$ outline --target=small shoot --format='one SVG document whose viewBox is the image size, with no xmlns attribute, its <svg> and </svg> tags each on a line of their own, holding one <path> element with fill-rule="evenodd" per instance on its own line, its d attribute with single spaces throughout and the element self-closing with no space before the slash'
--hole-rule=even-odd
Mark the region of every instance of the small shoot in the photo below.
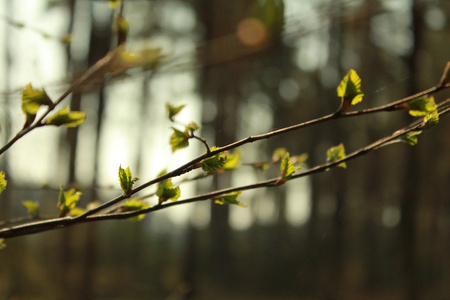
<svg viewBox="0 0 450 300">
<path fill-rule="evenodd" d="M 37 112 L 41 106 L 45 106 L 52 107 L 54 104 L 46 93 L 44 89 L 34 89 L 30 82 L 22 91 L 22 110 L 26 116 L 26 121 L 23 128 L 25 128 L 31 125 L 34 121 L 36 117 Z"/>
<path fill-rule="evenodd" d="M 332 163 L 338 161 L 346 157 L 344 145 L 342 143 L 337 146 L 331 147 L 331 148 L 327 150 L 327 163 Z M 344 162 L 341 163 L 337 165 L 339 167 L 346 168 L 346 163 Z"/>
<path fill-rule="evenodd" d="M 59 126 L 63 125 L 67 127 L 76 127 L 84 123 L 85 120 L 87 116 L 87 114 L 83 112 L 75 111 L 69 111 L 69 107 L 65 107 L 57 112 L 46 120 L 45 124 L 48 125 Z"/>
<path fill-rule="evenodd" d="M 359 76 L 355 70 L 351 69 L 344 77 L 341 82 L 337 89 L 337 96 L 341 98 L 341 105 L 338 112 L 343 112 L 349 109 L 351 106 L 361 102 L 364 95 L 361 89 L 361 80 Z"/>
<path fill-rule="evenodd" d="M 410 101 L 406 104 L 406 108 L 409 110 L 409 114 L 416 117 L 419 116 L 424 116 L 436 110 L 437 109 L 437 105 L 435 104 L 434 97 L 432 96 L 424 96 L 412 100 Z"/>
<path fill-rule="evenodd" d="M 223 204 L 237 205 L 243 207 L 249 207 L 236 199 L 241 195 L 242 191 L 236 191 L 238 192 L 233 192 L 214 197 L 211 199 L 214 200 L 216 204 L 225 205 Z"/>
<path fill-rule="evenodd" d="M 31 218 L 37 218 L 39 214 L 39 209 L 40 207 L 38 202 L 32 201 L 22 201 L 22 205 L 26 208 L 28 213 Z"/>
<path fill-rule="evenodd" d="M 291 178 L 291 176 L 296 170 L 290 159 L 290 155 L 289 152 L 286 152 L 283 157 L 280 164 L 280 179 L 277 181 L 277 185 L 281 185 Z"/>
<path fill-rule="evenodd" d="M 400 141 L 404 142 L 412 146 L 415 146 L 418 142 L 418 138 L 416 137 L 422 133 L 422 131 L 410 131 L 400 137 Z"/>
<path fill-rule="evenodd" d="M 211 157 L 203 159 L 199 164 L 203 171 L 208 172 L 214 172 L 219 170 L 223 168 L 227 160 L 227 155 L 223 152 L 219 152 Z M 221 149 L 217 147 L 211 147 L 210 151 L 215 151 L 219 149 Z"/>
<path fill-rule="evenodd" d="M 129 168 L 123 169 L 120 164 L 118 173 L 119 175 L 119 180 L 121 188 L 124 192 L 124 196 L 128 198 L 131 197 L 133 184 L 137 182 L 140 179 L 137 177 L 133 177 Z"/>
<path fill-rule="evenodd" d="M 0 172 L 0 195 L 6 188 L 7 184 L 7 180 L 5 178 L 5 174 L 4 172 Z"/>
<path fill-rule="evenodd" d="M 106 73 L 111 73 L 112 75 L 116 75 L 125 71 L 132 68 L 143 67 L 149 68 L 153 66 L 162 58 L 161 49 L 157 48 L 150 48 L 141 50 L 139 54 L 135 54 L 129 51 L 125 50 L 125 43 L 121 43 L 113 52 L 110 52 L 110 58 L 105 69 Z"/>
<path fill-rule="evenodd" d="M 172 122 L 174 122 L 174 118 L 185 106 L 186 105 L 175 106 L 168 103 L 166 105 L 166 110 L 168 115 L 168 119 Z"/>
<path fill-rule="evenodd" d="M 151 206 L 145 201 L 140 199 L 130 199 L 125 201 L 124 201 L 123 205 L 120 210 L 122 212 L 128 212 L 142 210 L 147 208 Z M 145 214 L 141 214 L 136 216 L 128 218 L 128 220 L 133 221 L 140 221 L 146 216 Z"/>
<path fill-rule="evenodd" d="M 169 177 L 169 179 L 166 179 L 159 183 L 159 185 L 156 194 L 158 197 L 158 203 L 159 205 L 169 200 L 174 201 L 178 200 L 180 196 L 181 192 L 179 187 L 174 187 L 173 183 L 172 185 L 172 181 Z M 158 175 L 160 176 L 167 174 L 165 170 Z"/>
<path fill-rule="evenodd" d="M 59 217 L 64 217 L 68 215 L 71 210 L 75 207 L 81 195 L 81 192 L 74 190 L 76 189 L 71 189 L 68 191 L 64 191 L 64 189 L 62 185 L 61 184 L 60 190 L 57 207 L 59 212 Z"/>
<path fill-rule="evenodd" d="M 436 125 L 439 121 L 439 114 L 437 110 L 435 110 L 435 111 L 428 114 L 424 117 L 422 126 L 426 129 L 428 129 Z"/>
</svg>

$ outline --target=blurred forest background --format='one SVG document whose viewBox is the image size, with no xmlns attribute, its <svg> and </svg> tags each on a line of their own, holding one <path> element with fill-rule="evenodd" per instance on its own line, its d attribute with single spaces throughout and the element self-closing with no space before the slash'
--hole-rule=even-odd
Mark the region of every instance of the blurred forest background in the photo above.
<svg viewBox="0 0 450 300">
<path fill-rule="evenodd" d="M 0 160 L 0 169 L 7 174 L 8 188 L 0 197 L 0 221 L 27 215 L 21 200 L 40 201 L 42 216 L 55 217 L 59 185 L 75 186 L 82 190 L 82 206 L 94 201 L 106 201 L 120 194 L 117 178 L 118 165 L 127 166 L 145 182 L 165 168 L 171 169 L 205 151 L 196 143 L 179 153 L 170 154 L 170 128 L 164 112 L 165 103 L 188 105 L 180 117 L 183 122 L 195 121 L 203 125 L 201 133 L 211 144 L 221 146 L 241 138 L 309 120 L 335 111 L 339 105 L 335 90 L 342 76 L 352 67 L 361 76 L 364 98 L 358 109 L 384 104 L 436 85 L 450 56 L 450 0 L 257 0 L 235 1 L 213 0 L 126 0 L 124 14 L 130 25 L 127 46 L 134 51 L 160 46 L 165 56 L 155 69 L 131 70 L 124 75 L 101 82 L 95 82 L 70 98 L 71 108 L 89 113 L 86 123 L 77 129 L 45 128 L 36 130 L 12 147 Z M 291 182 L 280 188 L 244 192 L 241 199 L 249 208 L 214 205 L 208 202 L 186 205 L 150 214 L 142 222 L 114 221 L 84 225 L 7 240 L 7 248 L 0 252 L 0 299 L 448 299 L 450 292 L 450 122 L 444 117 L 438 126 L 420 136 L 418 146 L 396 144 L 349 162 L 347 169 L 338 169 Z M 114 47 L 115 37 L 112 27 L 114 13 L 105 1 L 65 0 L 0 0 L 0 41 L 1 141 L 2 145 L 24 125 L 20 105 L 20 90 L 29 82 L 46 90 L 55 100 L 70 82 Z M 268 161 L 276 147 L 286 147 L 291 154 L 309 153 L 308 168 L 325 162 L 327 148 L 343 142 L 348 153 L 389 134 L 413 120 L 405 111 L 340 120 L 242 147 L 242 162 Z M 219 188 L 244 184 L 276 176 L 245 166 L 237 171 L 182 186 L 182 198 Z M 434 96 L 437 102 L 449 96 L 448 91 Z M 70 33 L 71 44 L 63 42 Z"/>
</svg>

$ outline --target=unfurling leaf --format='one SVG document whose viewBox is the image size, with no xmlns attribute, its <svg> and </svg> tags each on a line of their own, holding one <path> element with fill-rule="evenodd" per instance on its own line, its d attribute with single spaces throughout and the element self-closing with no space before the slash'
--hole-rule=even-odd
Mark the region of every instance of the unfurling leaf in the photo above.
<svg viewBox="0 0 450 300">
<path fill-rule="evenodd" d="M 429 128 L 435 125 L 439 122 L 439 115 L 437 110 L 434 110 L 436 111 L 430 113 L 425 116 L 423 120 L 423 124 L 424 128 L 428 129 Z"/>
<path fill-rule="evenodd" d="M 7 180 L 5 178 L 5 174 L 4 172 L 0 172 L 0 193 L 2 193 L 6 188 L 7 184 Z"/>
<path fill-rule="evenodd" d="M 180 149 L 185 148 L 189 146 L 189 140 L 192 136 L 186 131 L 184 131 L 184 132 L 172 127 L 173 131 L 174 131 L 170 139 L 170 143 L 172 151 L 173 152 Z"/>
<path fill-rule="evenodd" d="M 123 169 L 120 165 L 119 167 L 119 173 L 118 171 L 119 177 L 120 185 L 126 197 L 130 197 L 131 195 L 133 184 L 137 182 L 140 179 L 137 177 L 133 177 L 129 168 Z"/>
<path fill-rule="evenodd" d="M 224 170 L 229 171 L 237 168 L 240 167 L 239 158 L 240 160 L 241 154 L 241 153 L 239 149 L 237 149 L 232 153 L 227 153 L 226 157 L 226 161 L 222 168 Z"/>
<path fill-rule="evenodd" d="M 330 163 L 337 161 L 344 158 L 346 156 L 345 151 L 344 145 L 341 143 L 340 145 L 332 147 L 327 151 L 327 162 Z M 338 167 L 346 168 L 346 164 L 347 163 L 343 162 L 339 164 L 338 163 Z"/>
<path fill-rule="evenodd" d="M 87 115 L 86 113 L 77 111 L 69 111 L 69 107 L 65 107 L 57 112 L 46 120 L 45 124 L 50 125 L 59 126 L 63 125 L 67 127 L 76 127 L 84 123 L 85 120 Z"/>
<path fill-rule="evenodd" d="M 149 204 L 143 200 L 137 199 L 129 199 L 124 202 L 122 208 L 119 210 L 122 212 L 127 212 L 140 210 L 145 209 L 149 207 Z M 141 221 L 145 216 L 145 214 L 141 214 L 136 216 L 128 218 L 128 220 L 133 221 Z"/>
<path fill-rule="evenodd" d="M 26 208 L 29 215 L 34 218 L 35 217 L 37 217 L 39 213 L 39 207 L 40 207 L 38 202 L 30 201 L 22 201 L 22 205 Z"/>
<path fill-rule="evenodd" d="M 341 107 L 339 108 L 339 112 L 346 111 L 351 106 L 361 102 L 364 95 L 361 90 L 361 80 L 357 73 L 352 68 L 344 77 L 337 89 L 337 94 L 341 99 Z"/>
<path fill-rule="evenodd" d="M 218 170 L 222 169 L 225 164 L 227 160 L 227 156 L 224 152 L 220 152 L 208 158 L 206 158 L 199 163 L 203 171 L 210 172 L 218 171 Z M 210 151 L 214 151 L 220 148 L 216 147 L 211 147 Z"/>
<path fill-rule="evenodd" d="M 215 202 L 215 203 L 223 205 L 224 204 L 232 204 L 237 205 L 243 207 L 249 207 L 236 199 L 241 195 L 242 191 L 237 191 L 239 192 L 233 192 L 226 194 L 225 194 L 212 198 Z"/>
<path fill-rule="evenodd" d="M 30 82 L 22 91 L 22 110 L 26 115 L 26 122 L 24 128 L 32 124 L 40 107 L 44 105 L 47 106 L 53 106 L 53 103 L 46 93 L 44 89 L 33 89 L 33 88 Z"/>
<path fill-rule="evenodd" d="M 174 118 L 185 106 L 186 105 L 175 106 L 167 103 L 166 105 L 166 109 L 168 116 L 169 120 L 172 122 L 174 122 Z"/>
<path fill-rule="evenodd" d="M 175 201 L 180 197 L 180 188 L 178 187 L 174 187 L 172 183 L 172 180 L 170 178 L 162 181 L 159 184 L 156 194 L 159 198 L 158 203 L 160 204 L 168 200 Z M 165 175 L 165 170 L 158 175 L 160 176 Z"/>
<path fill-rule="evenodd" d="M 424 116 L 436 110 L 437 108 L 436 103 L 435 105 L 434 97 L 430 96 L 424 96 L 412 100 L 410 101 L 406 104 L 406 108 L 409 110 L 409 114 L 413 116 Z"/>
<path fill-rule="evenodd" d="M 281 160 L 280 169 L 280 183 L 284 183 L 285 181 L 289 180 L 291 176 L 295 171 L 295 169 L 292 163 L 291 164 L 290 156 L 288 152 L 287 151 L 284 155 L 283 159 Z"/>
<path fill-rule="evenodd" d="M 0 250 L 4 249 L 5 247 L 6 249 L 6 245 L 3 238 L 0 238 Z"/>
<path fill-rule="evenodd" d="M 76 204 L 81 196 L 81 192 L 74 190 L 76 189 L 71 189 L 68 191 L 64 191 L 63 187 L 61 184 L 60 190 L 57 207 L 59 212 L 59 217 L 63 217 L 67 215 L 71 209 L 75 208 Z"/>
<path fill-rule="evenodd" d="M 407 133 L 401 136 L 400 135 L 400 140 L 412 146 L 416 145 L 418 142 L 418 138 L 416 137 L 422 133 L 422 131 L 411 131 Z"/>
</svg>

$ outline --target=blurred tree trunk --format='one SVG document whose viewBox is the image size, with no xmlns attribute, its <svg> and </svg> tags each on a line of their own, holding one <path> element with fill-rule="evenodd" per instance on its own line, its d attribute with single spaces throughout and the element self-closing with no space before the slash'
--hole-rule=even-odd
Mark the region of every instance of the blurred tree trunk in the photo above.
<svg viewBox="0 0 450 300">
<path fill-rule="evenodd" d="M 67 228 L 63 234 L 61 242 L 62 259 L 61 268 L 66 271 L 73 270 L 80 272 L 82 276 L 72 277 L 60 276 L 63 281 L 64 292 L 68 292 L 67 298 L 77 294 L 79 299 L 90 299 L 94 298 L 94 294 L 93 285 L 95 281 L 96 243 L 96 229 L 97 225 L 93 222 L 86 225 L 85 238 L 81 249 L 73 246 L 75 232 L 79 232 L 80 228 Z M 111 24 L 103 25 L 100 28 L 98 23 L 93 20 L 91 24 L 91 30 L 88 57 L 85 62 L 73 62 L 76 64 L 89 67 L 93 65 L 107 53 L 109 49 L 111 38 Z M 69 147 L 69 184 L 76 182 L 77 149 L 79 141 L 78 131 L 79 127 L 67 129 L 66 140 Z M 99 147 L 98 143 L 101 127 L 104 103 L 104 98 L 103 87 L 99 87 L 98 92 L 92 92 L 97 94 L 98 100 L 97 130 L 96 134 L 97 138 L 94 151 L 97 155 L 94 157 L 98 158 L 98 151 Z M 74 111 L 81 111 L 82 91 L 72 94 L 70 109 Z M 92 183 L 93 189 L 89 198 L 93 200 L 97 198 L 95 188 L 97 179 L 98 159 L 96 159 L 93 168 L 94 182 Z M 71 1 L 72 18 L 71 29 L 72 29 L 75 10 L 75 1 Z M 75 257 L 82 257 L 82 263 L 75 261 Z M 74 284 L 73 278 L 80 278 L 78 284 Z M 74 264 L 81 267 L 75 269 Z"/>
<path fill-rule="evenodd" d="M 401 237 L 401 245 L 403 261 L 403 272 L 406 286 L 406 298 L 410 300 L 420 299 L 421 292 L 420 271 L 418 268 L 418 243 L 417 239 L 418 235 L 417 226 L 419 226 L 418 217 L 418 212 L 420 200 L 420 192 L 422 189 L 422 182 L 421 178 L 422 170 L 418 149 L 410 148 L 404 152 L 404 170 L 402 182 L 401 217 L 400 227 Z M 422 45 L 423 17 L 422 5 L 416 0 L 411 0 L 411 24 L 414 41 L 413 50 L 407 58 L 406 64 L 409 69 L 409 74 L 416 74 L 420 67 L 419 52 Z M 412 94 L 416 92 L 420 89 L 420 82 L 418 82 L 418 76 L 413 76 L 409 81 L 409 87 L 408 94 Z"/>
</svg>

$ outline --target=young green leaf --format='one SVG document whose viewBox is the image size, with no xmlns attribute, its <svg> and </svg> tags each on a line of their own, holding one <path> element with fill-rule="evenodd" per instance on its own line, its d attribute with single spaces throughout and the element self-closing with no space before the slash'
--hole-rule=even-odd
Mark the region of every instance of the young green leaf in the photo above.
<svg viewBox="0 0 450 300">
<path fill-rule="evenodd" d="M 123 189 L 124 194 L 127 198 L 131 196 L 132 188 L 133 184 L 135 183 L 140 179 L 137 177 L 133 177 L 129 168 L 123 169 L 120 164 L 118 173 L 119 175 L 119 180 L 122 191 Z"/>
<path fill-rule="evenodd" d="M 232 204 L 237 205 L 243 207 L 249 207 L 236 199 L 241 195 L 242 191 L 237 191 L 239 192 L 233 192 L 226 194 L 225 194 L 212 198 L 215 202 L 215 203 L 223 205 L 224 204 Z"/>
<path fill-rule="evenodd" d="M 208 158 L 206 158 L 199 163 L 203 171 L 210 172 L 218 171 L 218 170 L 222 169 L 225 164 L 227 160 L 227 156 L 224 152 L 220 152 Z M 214 151 L 220 148 L 216 147 L 211 147 L 210 151 Z"/>
<path fill-rule="evenodd" d="M 239 149 L 237 149 L 232 153 L 227 153 L 226 157 L 226 161 L 222 168 L 224 170 L 229 171 L 237 168 L 240 167 L 241 164 L 239 162 L 240 156 L 241 158 L 241 153 Z"/>
<path fill-rule="evenodd" d="M 174 187 L 172 183 L 172 181 L 169 177 L 169 179 L 164 180 L 161 182 L 159 184 L 156 194 L 159 198 L 158 203 L 160 204 L 168 200 L 175 201 L 180 197 L 180 188 L 178 187 Z"/>
<path fill-rule="evenodd" d="M 409 114 L 413 116 L 424 116 L 436 110 L 437 108 L 433 96 L 424 96 L 412 100 L 410 101 L 406 104 L 406 108 L 409 110 Z"/>
<path fill-rule="evenodd" d="M 436 111 L 430 113 L 425 116 L 423 120 L 423 124 L 424 128 L 428 129 L 428 128 L 432 127 L 438 123 L 439 121 L 439 115 L 437 110 L 434 110 Z"/>
<path fill-rule="evenodd" d="M 64 191 L 63 187 L 61 184 L 60 190 L 57 207 L 59 212 L 59 217 L 63 217 L 67 215 L 71 209 L 75 208 L 76 204 L 81 196 L 81 192 L 76 191 L 75 189 L 71 189 L 68 191 Z"/>
<path fill-rule="evenodd" d="M 121 212 L 127 212 L 140 210 L 145 209 L 149 207 L 148 203 L 142 200 L 136 199 L 129 199 L 124 202 L 122 208 L 121 207 Z M 133 221 L 141 221 L 145 216 L 145 214 L 141 214 L 139 215 L 134 217 L 128 218 L 128 220 Z"/>
<path fill-rule="evenodd" d="M 7 180 L 5 178 L 5 174 L 4 172 L 0 172 L 0 195 L 6 188 L 7 184 Z"/>
<path fill-rule="evenodd" d="M 35 217 L 37 217 L 39 213 L 39 209 L 40 207 L 38 202 L 30 201 L 22 201 L 22 205 L 27 209 L 29 215 L 34 218 Z"/>
<path fill-rule="evenodd" d="M 186 105 L 175 106 L 168 103 L 166 105 L 166 109 L 168 116 L 169 120 L 172 122 L 174 122 L 174 118 L 185 106 Z"/>
<path fill-rule="evenodd" d="M 337 94 L 341 99 L 341 107 L 339 108 L 339 112 L 343 112 L 350 108 L 350 106 L 354 105 L 362 101 L 364 95 L 361 90 L 361 80 L 357 73 L 352 68 L 344 77 L 337 89 Z"/>
<path fill-rule="evenodd" d="M 422 131 L 411 131 L 407 133 L 401 136 L 400 135 L 400 140 L 412 146 L 416 145 L 418 142 L 418 138 L 416 137 L 422 133 Z"/>
<path fill-rule="evenodd" d="M 291 162 L 289 152 L 286 152 L 284 155 L 280 165 L 280 183 L 284 183 L 285 181 L 289 180 L 291 176 L 295 171 L 293 164 Z"/>
<path fill-rule="evenodd" d="M 67 127 L 76 127 L 84 123 L 84 122 L 86 118 L 87 114 L 83 112 L 73 111 L 69 111 L 69 107 L 65 107 L 57 112 L 46 120 L 45 124 L 50 125 L 59 126 L 63 125 Z"/>
<path fill-rule="evenodd" d="M 346 156 L 345 151 L 344 145 L 342 143 L 337 146 L 331 147 L 327 152 L 327 162 L 330 163 L 337 161 L 345 157 Z M 339 164 L 338 167 L 346 168 L 346 164 L 347 163 L 343 162 Z"/>
<path fill-rule="evenodd" d="M 2 249 L 6 248 L 6 243 L 5 243 L 3 238 L 0 238 L 0 250 L 4 250 Z"/>
<path fill-rule="evenodd" d="M 172 152 L 176 152 L 175 151 L 189 146 L 189 140 L 192 136 L 186 131 L 184 131 L 184 132 L 172 127 L 172 128 L 174 132 L 171 136 L 170 141 L 171 149 L 172 147 Z"/>
<path fill-rule="evenodd" d="M 44 89 L 33 89 L 33 88 L 30 82 L 22 91 L 22 110 L 26 115 L 26 122 L 24 128 L 32 124 L 40 107 L 44 105 L 49 106 L 53 106 L 53 103 L 46 93 Z"/>
</svg>

